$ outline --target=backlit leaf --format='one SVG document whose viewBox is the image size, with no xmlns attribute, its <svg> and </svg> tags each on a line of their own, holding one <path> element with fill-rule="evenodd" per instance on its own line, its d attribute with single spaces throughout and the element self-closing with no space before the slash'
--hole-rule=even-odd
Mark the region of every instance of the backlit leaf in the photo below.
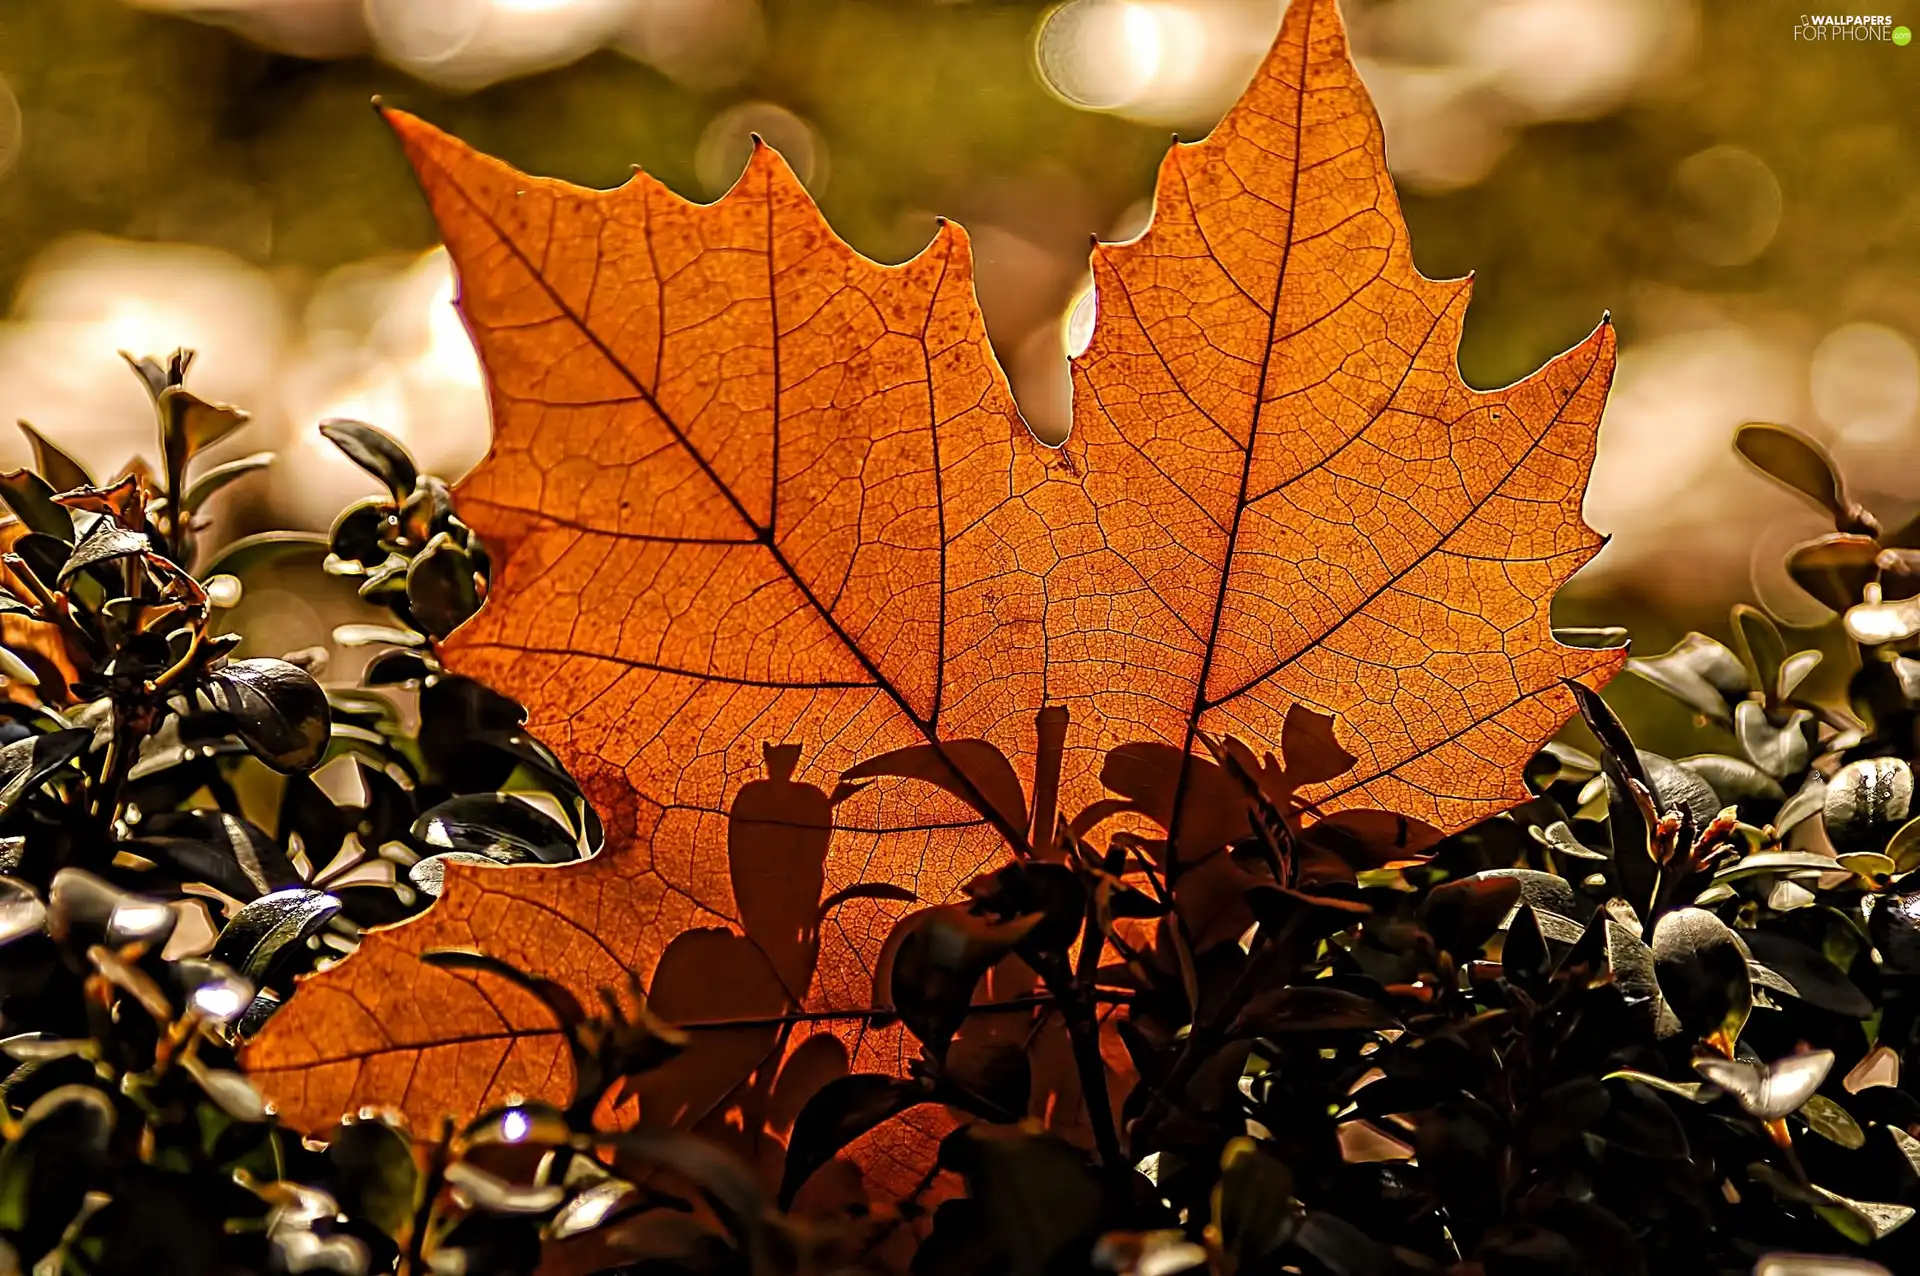
<svg viewBox="0 0 1920 1276">
<path fill-rule="evenodd" d="M 551 746 L 606 822 L 605 851 L 582 865 L 496 869 L 449 862 L 439 902 L 305 985 L 248 1049 L 248 1065 L 291 1124 L 312 1130 L 365 1103 L 399 1104 L 420 1128 L 516 1094 L 562 1098 L 570 1069 L 551 1015 L 502 979 L 423 964 L 421 952 L 466 947 L 563 984 L 586 1006 L 638 979 L 656 1005 L 738 1005 L 697 1032 L 668 1093 L 641 1083 L 617 1121 L 688 1120 L 765 1098 L 736 1086 L 817 1032 L 840 1036 L 853 1072 L 902 1075 L 916 1044 L 873 1005 L 874 971 L 908 899 L 952 909 L 967 882 L 1028 849 L 1031 830 L 1110 798 L 1104 779 L 1136 785 L 1107 810 L 1168 834 L 1172 860 L 1247 833 L 1248 793 L 1197 749 L 1206 737 L 1238 761 L 1274 749 L 1314 818 L 1384 835 L 1354 850 L 1384 863 L 1526 797 L 1522 768 L 1624 653 L 1559 645 L 1549 626 L 1553 592 L 1600 544 L 1579 511 L 1614 353 L 1609 325 L 1529 379 L 1491 393 L 1466 387 L 1455 366 L 1468 286 L 1419 276 L 1384 162 L 1384 143 L 1331 0 L 1302 0 L 1242 101 L 1203 143 L 1178 146 L 1163 165 L 1152 226 L 1140 240 L 1094 250 L 1100 316 L 1075 373 L 1074 433 L 1059 450 L 1035 442 L 1014 408 L 973 298 L 967 237 L 950 223 L 909 263 L 880 267 L 833 236 L 784 162 L 761 145 L 726 198 L 696 207 L 644 174 L 608 193 L 525 176 L 408 116 L 388 113 L 446 237 L 492 394 L 494 448 L 455 497 L 497 564 L 486 603 L 440 650 L 449 668 L 527 706 L 526 732 Z M 1518 891 L 1480 886 L 1464 929 L 1492 934 Z M 916 1178 L 931 1150 L 894 1142 L 896 1180 Z M 1232 800 L 1211 811 L 1208 783 L 1225 776 Z M 1045 745 L 1040 723 L 1066 723 L 1065 746 Z"/>
</svg>

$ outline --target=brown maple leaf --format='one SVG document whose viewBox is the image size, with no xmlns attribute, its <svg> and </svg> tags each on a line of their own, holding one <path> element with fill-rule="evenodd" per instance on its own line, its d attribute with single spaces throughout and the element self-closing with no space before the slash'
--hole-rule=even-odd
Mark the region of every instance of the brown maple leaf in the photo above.
<svg viewBox="0 0 1920 1276">
<path fill-rule="evenodd" d="M 1029 438 L 988 349 L 963 234 L 950 224 L 903 267 L 866 262 L 832 234 L 783 163 L 762 146 L 725 200 L 695 207 L 643 175 L 611 193 L 526 177 L 404 115 L 389 114 L 440 220 L 493 393 L 495 447 L 455 497 L 503 562 L 484 610 L 445 647 L 448 665 L 519 699 L 604 816 L 609 842 L 597 860 L 552 870 L 450 868 L 441 901 L 304 986 L 247 1051 L 248 1067 L 293 1124 L 311 1130 L 364 1103 L 399 1105 L 419 1123 L 518 1094 L 562 1095 L 571 1079 L 552 1017 L 514 985 L 421 962 L 435 948 L 476 948 L 591 998 L 637 975 L 666 1018 L 704 1021 L 694 1052 L 636 1085 L 640 1119 L 694 1124 L 740 1107 L 749 1076 L 792 1111 L 785 1060 L 897 1073 L 907 1059 L 898 1030 L 874 1027 L 874 965 L 906 902 L 947 904 L 970 878 L 1012 855 L 1052 854 L 1053 815 L 1142 818 L 1170 830 L 1169 865 L 1205 856 L 1246 819 L 1202 809 L 1225 772 L 1195 750 L 1233 736 L 1218 754 L 1313 820 L 1397 812 L 1387 857 L 1519 800 L 1521 765 L 1572 711 L 1565 679 L 1602 683 L 1623 655 L 1560 647 L 1548 628 L 1552 593 L 1598 546 L 1578 511 L 1614 354 L 1610 327 L 1513 388 L 1479 394 L 1455 370 L 1467 286 L 1419 276 L 1386 172 L 1379 126 L 1349 59 L 1333 0 L 1300 0 L 1247 94 L 1207 140 L 1169 155 L 1147 234 L 1094 252 L 1100 320 L 1075 368 L 1076 422 L 1063 454 Z M 896 1185 L 919 1177 L 927 1144 L 881 1130 L 863 1156 Z M 1071 709 L 1066 754 L 1039 746 L 1037 711 Z"/>
</svg>

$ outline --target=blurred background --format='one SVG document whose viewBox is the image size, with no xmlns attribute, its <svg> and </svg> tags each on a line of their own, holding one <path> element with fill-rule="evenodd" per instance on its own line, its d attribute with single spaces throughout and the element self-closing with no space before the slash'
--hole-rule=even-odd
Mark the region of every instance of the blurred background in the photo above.
<svg viewBox="0 0 1920 1276">
<path fill-rule="evenodd" d="M 1234 99 L 1273 36 L 1282 0 L 402 0 L 0 0 L 0 422 L 24 417 L 103 476 L 154 447 L 147 396 L 115 355 L 198 347 L 194 386 L 256 415 L 236 449 L 280 448 L 280 463 L 223 497 L 224 535 L 277 526 L 319 528 L 372 484 L 312 430 L 322 418 L 351 415 L 389 429 L 450 478 L 484 452 L 488 420 L 476 362 L 451 303 L 450 275 L 405 163 L 367 104 L 378 93 L 528 170 L 608 187 L 638 163 L 690 198 L 715 198 L 734 180 L 756 130 L 789 156 L 842 236 L 882 261 L 912 255 L 945 213 L 971 230 L 990 332 L 1030 421 L 1056 434 L 1067 422 L 1066 321 L 1087 287 L 1087 235 L 1121 239 L 1139 230 L 1168 133 L 1198 137 Z M 1786 579 L 1781 551 L 1831 526 L 1819 512 L 1745 469 L 1728 446 L 1733 426 L 1755 417 L 1799 425 L 1831 447 L 1864 503 L 1895 524 L 1920 504 L 1920 355 L 1919 47 L 1795 40 L 1796 13 L 1759 0 L 1347 0 L 1355 48 L 1382 115 L 1420 266 L 1431 276 L 1477 275 L 1461 366 L 1474 385 L 1504 384 L 1581 338 L 1610 307 L 1623 345 L 1587 514 L 1614 541 L 1560 599 L 1560 624 L 1625 624 L 1648 655 L 1695 627 L 1724 636 L 1727 604 L 1752 598 L 1787 626 L 1818 627 L 1832 616 Z M 27 446 L 7 431 L 0 462 L 25 463 Z"/>
</svg>

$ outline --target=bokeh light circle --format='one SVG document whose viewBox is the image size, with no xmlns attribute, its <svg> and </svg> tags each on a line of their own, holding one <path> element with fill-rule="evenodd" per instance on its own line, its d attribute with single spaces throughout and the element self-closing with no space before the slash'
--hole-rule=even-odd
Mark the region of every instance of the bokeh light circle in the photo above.
<svg viewBox="0 0 1920 1276">
<path fill-rule="evenodd" d="M 1920 402 L 1920 358 L 1906 335 L 1878 323 L 1852 323 L 1835 329 L 1819 342 L 1809 366 L 1809 389 L 1816 412 L 1837 431 L 1843 445 L 1868 445 L 1905 440 Z"/>
<path fill-rule="evenodd" d="M 1772 242 L 1780 221 L 1783 199 L 1780 183 L 1764 161 L 1743 147 L 1719 144 L 1693 154 L 1676 166 L 1673 183 L 1676 204 L 1675 237 L 1684 249 L 1702 261 L 1714 266 L 1738 266 L 1753 260 Z"/>
<path fill-rule="evenodd" d="M 1160 68 L 1161 53 L 1155 16 L 1147 5 L 1124 0 L 1071 0 L 1048 13 L 1040 22 L 1035 43 L 1036 66 L 1045 85 L 1069 103 L 1089 109 L 1112 109 L 1126 104 L 1143 91 Z"/>
<path fill-rule="evenodd" d="M 1077 296 L 1066 313 L 1062 326 L 1062 343 L 1068 358 L 1077 358 L 1086 351 L 1093 337 L 1097 312 L 1095 290 L 1090 283 Z"/>
<path fill-rule="evenodd" d="M 458 56 L 484 28 L 490 7 L 489 0 L 365 0 L 365 18 L 370 32 L 383 54 L 401 63 L 428 65 Z"/>
</svg>

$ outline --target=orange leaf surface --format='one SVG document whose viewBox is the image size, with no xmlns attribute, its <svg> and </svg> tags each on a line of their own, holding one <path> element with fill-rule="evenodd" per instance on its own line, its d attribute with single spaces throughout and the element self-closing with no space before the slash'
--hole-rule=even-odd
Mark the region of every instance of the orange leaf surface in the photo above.
<svg viewBox="0 0 1920 1276">
<path fill-rule="evenodd" d="M 834 237 L 783 160 L 762 146 L 726 199 L 693 206 L 643 174 L 612 193 L 527 178 L 406 115 L 387 116 L 416 166 L 461 275 L 461 304 L 490 376 L 496 436 L 490 456 L 457 490 L 459 507 L 505 562 L 484 611 L 443 650 L 449 665 L 520 700 L 605 818 L 606 852 L 562 875 L 449 871 L 443 899 L 419 921 L 371 939 L 345 968 L 313 981 L 250 1052 L 250 1065 L 296 1125 L 317 1127 L 365 1102 L 396 1103 L 418 1122 L 508 1095 L 563 1092 L 568 1064 L 549 1017 L 512 988 L 419 964 L 419 951 L 467 946 L 569 984 L 587 1005 L 634 973 L 712 1020 L 869 1008 L 873 960 L 903 902 L 853 898 L 818 923 L 819 901 L 857 882 L 889 881 L 936 902 L 1003 857 L 1019 825 L 996 828 L 947 791 L 893 780 L 837 791 L 836 777 L 866 759 L 934 741 L 990 741 L 1003 759 L 1029 757 L 1041 682 L 1040 580 L 1010 567 L 1009 543 L 1045 538 L 1037 519 L 1005 517 L 1015 484 L 1031 486 L 1049 461 L 1021 425 L 976 307 L 966 235 L 950 224 L 909 264 L 877 266 Z M 774 1047 L 771 1030 L 718 1033 L 743 1067 L 677 1065 L 692 1091 L 656 1101 L 691 1123 Z M 851 1020 L 846 1032 L 854 1066 L 898 1070 L 899 1037 Z"/>
<path fill-rule="evenodd" d="M 855 883 L 892 882 L 932 905 L 1028 844 L 1029 807 L 1073 816 L 1104 797 L 1103 770 L 1138 787 L 1106 806 L 1187 830 L 1203 734 L 1285 751 L 1294 709 L 1292 780 L 1319 817 L 1387 810 L 1447 832 L 1521 799 L 1520 766 L 1572 712 L 1565 679 L 1602 683 L 1623 655 L 1558 646 L 1548 628 L 1552 593 L 1598 546 L 1579 509 L 1614 353 L 1609 326 L 1526 381 L 1492 394 L 1469 389 L 1455 368 L 1467 284 L 1420 277 L 1385 167 L 1379 123 L 1352 67 L 1333 0 L 1298 0 L 1249 92 L 1205 142 L 1176 147 L 1162 168 L 1153 226 L 1138 241 L 1095 249 L 1098 326 L 1075 366 L 1075 432 L 1061 451 L 1029 438 L 986 343 L 964 233 L 945 223 L 925 251 L 897 268 L 865 261 L 831 233 L 783 162 L 762 146 L 723 201 L 696 207 L 643 175 L 611 193 L 526 177 L 407 116 L 389 113 L 448 241 L 492 392 L 495 446 L 455 498 L 501 562 L 485 608 L 444 647 L 449 666 L 518 699 L 604 816 L 608 846 L 594 861 L 551 869 L 450 868 L 439 903 L 306 984 L 247 1051 L 248 1067 L 294 1125 L 317 1129 L 364 1103 L 399 1105 L 419 1124 L 519 1094 L 564 1095 L 569 1064 L 549 1015 L 513 985 L 421 962 L 435 948 L 474 948 L 570 987 L 585 1004 L 637 974 L 670 1017 L 751 1022 L 699 1031 L 696 1052 L 638 1086 L 640 1118 L 692 1124 L 726 1106 L 745 1077 L 831 1032 L 851 1069 L 900 1071 L 911 1043 L 869 1025 L 874 966 L 903 901 L 865 896 L 818 908 Z M 896 1185 L 918 1177 L 924 1146 L 882 1127 L 861 1158 Z M 1035 714 L 1049 704 L 1071 711 L 1062 773 L 1046 767 Z"/>
</svg>

